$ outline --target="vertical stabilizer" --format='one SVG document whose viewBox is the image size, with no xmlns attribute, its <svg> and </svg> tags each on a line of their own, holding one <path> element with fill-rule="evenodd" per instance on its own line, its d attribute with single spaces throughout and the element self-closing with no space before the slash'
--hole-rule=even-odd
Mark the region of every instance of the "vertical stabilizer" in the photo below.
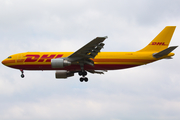
<svg viewBox="0 0 180 120">
<path fill-rule="evenodd" d="M 167 48 L 168 47 L 171 40 L 173 34 L 176 27 L 177 26 L 166 26 L 151 42 L 144 48 L 138 51 L 139 52 L 154 52 L 161 51 Z"/>
</svg>

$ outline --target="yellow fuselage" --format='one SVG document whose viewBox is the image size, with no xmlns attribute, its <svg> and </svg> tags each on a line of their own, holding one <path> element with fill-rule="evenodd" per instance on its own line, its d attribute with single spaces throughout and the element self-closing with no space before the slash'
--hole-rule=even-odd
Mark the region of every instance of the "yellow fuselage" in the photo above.
<svg viewBox="0 0 180 120">
<path fill-rule="evenodd" d="M 154 52 L 100 52 L 94 59 L 90 59 L 94 61 L 94 66 L 89 65 L 85 65 L 85 70 L 111 70 L 128 68 L 137 66 L 150 63 L 155 61 L 161 59 L 175 55 L 173 54 L 175 53 L 171 53 L 166 56 L 163 57 L 158 59 L 154 58 L 153 55 Z M 77 71 L 81 69 L 79 65 L 75 64 L 65 67 L 61 69 L 52 68 L 51 65 L 51 59 L 67 57 L 73 53 L 74 52 L 25 52 L 27 53 L 23 53 L 15 54 L 2 61 L 3 64 L 9 67 L 26 70 L 62 70 Z"/>
</svg>

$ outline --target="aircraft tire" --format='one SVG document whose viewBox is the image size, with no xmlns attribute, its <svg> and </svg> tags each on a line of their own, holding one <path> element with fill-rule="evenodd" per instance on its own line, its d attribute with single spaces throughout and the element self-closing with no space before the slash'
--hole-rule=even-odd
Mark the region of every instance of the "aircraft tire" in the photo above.
<svg viewBox="0 0 180 120">
<path fill-rule="evenodd" d="M 87 72 L 85 71 L 80 71 L 78 72 L 79 76 L 86 76 L 87 74 Z"/>
<path fill-rule="evenodd" d="M 87 75 L 87 72 L 85 70 L 82 75 L 85 76 Z"/>
<path fill-rule="evenodd" d="M 85 82 L 88 82 L 88 78 L 86 76 L 84 79 Z"/>
<path fill-rule="evenodd" d="M 82 76 L 82 71 L 80 71 L 78 72 L 79 76 Z"/>
<path fill-rule="evenodd" d="M 24 78 L 25 77 L 24 74 L 21 74 L 21 78 Z"/>
<path fill-rule="evenodd" d="M 85 79 L 81 77 L 80 80 L 80 82 L 83 82 L 84 80 Z"/>
</svg>

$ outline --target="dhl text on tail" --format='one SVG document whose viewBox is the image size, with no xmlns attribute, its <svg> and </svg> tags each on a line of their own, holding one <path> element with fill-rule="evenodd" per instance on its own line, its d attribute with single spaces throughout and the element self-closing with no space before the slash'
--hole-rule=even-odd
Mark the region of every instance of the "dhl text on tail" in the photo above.
<svg viewBox="0 0 180 120">
<path fill-rule="evenodd" d="M 175 29 L 175 26 L 166 26 L 147 46 L 140 50 L 135 52 L 100 52 L 100 50 L 106 45 L 102 42 L 108 37 L 98 37 L 91 41 L 81 48 L 75 52 L 28 52 L 15 54 L 10 56 L 1 62 L 3 64 L 12 68 L 19 69 L 21 72 L 21 77 L 24 78 L 24 70 L 56 70 L 55 77 L 58 78 L 67 78 L 73 76 L 76 72 L 81 76 L 80 81 L 83 82 L 83 81 L 87 82 L 88 80 L 87 76 L 87 72 L 92 73 L 102 74 L 110 70 L 115 70 L 129 68 L 146 64 L 162 59 L 166 58 L 170 58 L 175 54 L 170 52 L 179 46 L 174 46 L 168 47 Z"/>
</svg>

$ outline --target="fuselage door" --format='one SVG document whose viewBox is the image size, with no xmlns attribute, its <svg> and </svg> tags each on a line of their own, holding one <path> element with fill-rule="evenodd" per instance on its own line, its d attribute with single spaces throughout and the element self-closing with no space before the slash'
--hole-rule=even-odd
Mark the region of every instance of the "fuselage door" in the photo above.
<svg viewBox="0 0 180 120">
<path fill-rule="evenodd" d="M 19 54 L 17 57 L 17 63 L 23 63 L 24 59 L 23 58 L 23 54 Z"/>
</svg>

